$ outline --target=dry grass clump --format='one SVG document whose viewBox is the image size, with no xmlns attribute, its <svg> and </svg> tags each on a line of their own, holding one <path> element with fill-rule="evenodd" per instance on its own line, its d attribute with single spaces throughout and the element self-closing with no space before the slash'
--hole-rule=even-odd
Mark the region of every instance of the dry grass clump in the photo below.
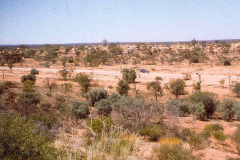
<svg viewBox="0 0 240 160">
<path fill-rule="evenodd" d="M 108 132 L 104 132 L 100 135 L 96 137 L 88 137 L 86 141 L 83 143 L 79 144 L 75 144 L 76 152 L 72 153 L 69 152 L 69 153 L 59 156 L 60 159 L 73 160 L 78 159 L 93 160 L 91 159 L 98 160 L 114 160 L 116 159 L 121 160 L 134 159 L 138 159 L 141 155 L 139 152 L 139 148 L 142 141 L 140 137 L 139 137 L 135 134 L 130 134 L 126 131 L 121 129 L 115 128 L 111 128 Z"/>
</svg>

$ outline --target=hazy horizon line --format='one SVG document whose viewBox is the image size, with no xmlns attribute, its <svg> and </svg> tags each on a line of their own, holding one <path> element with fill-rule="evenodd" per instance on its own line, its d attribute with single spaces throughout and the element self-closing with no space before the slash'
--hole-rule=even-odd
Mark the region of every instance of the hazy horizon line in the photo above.
<svg viewBox="0 0 240 160">
<path fill-rule="evenodd" d="M 32 46 L 43 46 L 48 44 L 51 45 L 90 45 L 88 44 L 99 45 L 104 43 L 102 42 L 92 42 L 86 43 L 88 42 L 84 43 L 84 42 L 82 43 L 47 43 L 31 44 L 23 44 L 25 43 L 17 44 L 0 44 L 0 46 L 15 46 L 24 45 L 29 46 L 27 45 Z M 116 44 L 116 43 L 123 44 L 127 44 L 144 43 L 151 43 L 155 44 L 160 43 L 182 43 L 191 42 L 191 40 L 189 41 L 164 41 L 146 42 L 148 41 L 142 42 L 107 42 L 107 44 L 113 44 L 111 43 Z M 239 41 L 240 39 L 240 38 L 238 39 L 219 39 L 203 40 L 195 40 L 198 42 L 204 41 L 207 42 L 224 41 Z"/>
</svg>

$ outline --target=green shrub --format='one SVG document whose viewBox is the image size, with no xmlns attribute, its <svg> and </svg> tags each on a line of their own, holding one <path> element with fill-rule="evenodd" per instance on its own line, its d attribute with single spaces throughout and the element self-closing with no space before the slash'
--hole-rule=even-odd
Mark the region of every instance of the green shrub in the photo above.
<svg viewBox="0 0 240 160">
<path fill-rule="evenodd" d="M 87 118 L 89 114 L 90 114 L 88 105 L 84 102 L 81 102 L 73 101 L 71 105 L 71 111 L 77 118 L 82 119 Z"/>
<path fill-rule="evenodd" d="M 181 145 L 171 145 L 165 144 L 153 149 L 153 153 L 151 159 L 164 160 L 194 160 L 198 159 L 196 158 L 192 155 L 191 156 L 191 152 L 185 149 L 183 149 Z"/>
<path fill-rule="evenodd" d="M 182 117 L 186 116 L 190 113 L 189 106 L 188 104 L 181 99 L 173 99 L 175 100 L 171 100 L 169 101 L 165 104 L 168 112 L 171 114 L 176 114 Z"/>
<path fill-rule="evenodd" d="M 220 124 L 217 123 L 213 124 L 209 124 L 205 126 L 204 131 L 209 131 L 210 133 L 214 131 L 223 131 L 223 126 Z"/>
<path fill-rule="evenodd" d="M 14 88 L 15 86 L 15 84 L 11 81 L 6 81 L 1 84 L 5 87 L 7 87 L 4 89 Z"/>
<path fill-rule="evenodd" d="M 46 129 L 49 130 L 53 128 L 57 123 L 59 123 L 57 118 L 51 114 L 47 113 L 40 113 L 42 114 L 37 113 L 35 114 L 30 115 L 30 116 L 32 120 L 36 121 L 36 123 L 40 123 L 41 126 L 45 126 Z M 54 135 L 51 134 L 51 137 L 48 139 L 53 139 Z"/>
<path fill-rule="evenodd" d="M 169 85 L 169 89 L 171 93 L 172 94 L 176 96 L 177 99 L 179 97 L 179 95 L 183 95 L 187 93 L 186 92 L 185 89 L 186 85 L 184 80 L 177 78 L 179 79 L 174 79 L 170 80 Z"/>
<path fill-rule="evenodd" d="M 195 149 L 199 149 L 203 142 L 203 140 L 201 136 L 197 134 L 192 134 L 194 135 L 191 135 L 188 141 L 188 142 L 190 145 L 191 150 Z"/>
<path fill-rule="evenodd" d="M 199 135 L 203 137 L 205 140 L 211 137 L 211 131 L 207 130 L 203 130 L 202 133 L 201 131 Z"/>
<path fill-rule="evenodd" d="M 23 82 L 23 86 L 22 91 L 25 92 L 35 92 L 34 87 L 35 82 L 30 80 L 27 80 Z"/>
<path fill-rule="evenodd" d="M 56 159 L 55 152 L 53 148 L 51 148 L 45 136 L 45 133 L 41 131 L 37 131 L 37 128 L 31 120 L 27 120 L 19 116 L 15 115 L 7 114 L 9 115 L 0 114 L 0 159 Z"/>
<path fill-rule="evenodd" d="M 51 98 L 52 94 L 51 92 L 47 92 L 46 94 L 49 98 L 50 96 Z"/>
<path fill-rule="evenodd" d="M 83 93 L 87 93 L 88 92 L 91 85 L 90 83 L 91 81 L 90 76 L 84 73 L 79 73 L 79 75 L 78 73 L 74 79 L 75 82 L 78 82 L 82 89 L 81 89 Z"/>
<path fill-rule="evenodd" d="M 108 86 L 109 89 L 113 89 L 113 86 L 111 85 Z"/>
<path fill-rule="evenodd" d="M 111 118 L 103 117 L 100 119 L 91 119 L 93 120 L 89 119 L 87 121 L 87 125 L 92 128 L 95 133 L 100 133 L 104 130 L 109 129 L 113 124 L 114 126 L 114 123 L 112 119 Z"/>
<path fill-rule="evenodd" d="M 216 102 L 214 98 L 215 95 L 213 93 L 207 92 L 197 92 L 193 93 L 190 97 L 190 100 L 194 103 L 196 103 L 201 102 L 204 106 L 205 114 L 200 116 L 205 117 L 206 117 L 210 118 L 215 111 L 216 109 Z"/>
<path fill-rule="evenodd" d="M 94 89 L 90 91 L 85 94 L 84 95 L 84 96 L 88 101 L 90 105 L 91 106 L 93 106 L 94 107 L 96 102 L 101 101 L 99 100 L 106 99 L 108 96 L 107 91 L 103 89 L 99 88 L 95 89 Z"/>
<path fill-rule="evenodd" d="M 163 135 L 163 131 L 160 126 L 154 124 L 150 124 L 152 125 L 149 125 L 143 128 L 142 132 L 141 130 L 141 135 L 146 136 L 148 136 L 149 137 L 151 141 L 156 141 Z"/>
<path fill-rule="evenodd" d="M 121 70 L 122 75 L 122 79 L 128 83 L 134 83 L 136 78 L 137 78 L 137 76 L 135 71 L 136 70 L 132 69 L 125 68 Z"/>
<path fill-rule="evenodd" d="M 236 83 L 233 87 L 233 91 L 232 89 L 233 93 L 235 93 L 239 98 L 240 96 L 240 83 Z"/>
<path fill-rule="evenodd" d="M 33 81 L 35 84 L 36 79 L 35 75 L 31 74 L 27 74 L 29 75 L 23 75 L 21 78 L 21 83 L 22 83 L 28 80 Z"/>
<path fill-rule="evenodd" d="M 30 74 L 34 75 L 34 76 L 39 74 L 39 71 L 38 70 L 33 68 L 32 70 L 31 68 Z"/>
<path fill-rule="evenodd" d="M 119 94 L 122 95 L 127 95 L 128 94 L 128 90 L 130 90 L 130 87 L 128 83 L 122 80 L 121 79 L 118 83 L 118 85 L 116 89 Z"/>
<path fill-rule="evenodd" d="M 191 134 L 194 134 L 191 130 L 190 128 L 183 128 L 181 134 L 181 139 L 186 140 L 188 136 L 189 137 L 193 135 Z"/>
<path fill-rule="evenodd" d="M 204 116 L 206 113 L 204 104 L 201 102 L 196 102 L 198 103 L 194 103 L 190 105 L 190 112 L 194 115 L 196 115 L 198 119 L 203 120 L 204 118 Z"/>
<path fill-rule="evenodd" d="M 227 137 L 223 132 L 224 131 L 217 130 L 219 131 L 214 131 L 212 134 L 216 140 L 221 141 L 225 141 Z"/>
<path fill-rule="evenodd" d="M 98 114 L 102 116 L 108 116 L 112 111 L 111 102 L 110 101 L 106 99 L 103 99 L 101 100 L 97 102 L 96 102 L 95 106 L 98 110 Z"/>
<path fill-rule="evenodd" d="M 238 102 L 230 99 L 226 99 L 222 100 L 222 101 L 219 106 L 219 109 L 222 114 L 223 119 L 229 121 L 231 121 L 234 116 L 235 115 L 237 106 L 239 105 Z"/>
</svg>

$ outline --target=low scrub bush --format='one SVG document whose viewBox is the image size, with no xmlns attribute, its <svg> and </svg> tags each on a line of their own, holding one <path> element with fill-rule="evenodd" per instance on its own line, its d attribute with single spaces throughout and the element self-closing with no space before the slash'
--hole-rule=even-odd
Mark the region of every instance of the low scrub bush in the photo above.
<svg viewBox="0 0 240 160">
<path fill-rule="evenodd" d="M 107 116 L 112 112 L 112 108 L 111 103 L 110 101 L 106 99 L 103 99 L 97 102 L 96 103 L 95 105 L 98 110 L 99 111 L 97 111 L 99 115 L 103 116 Z"/>
<path fill-rule="evenodd" d="M 171 145 L 165 144 L 163 145 L 159 146 L 161 147 L 154 148 L 153 153 L 151 159 L 164 160 L 195 160 L 198 158 L 195 158 L 192 154 L 191 156 L 191 152 L 185 149 L 183 149 L 181 145 Z"/>
<path fill-rule="evenodd" d="M 214 131 L 223 131 L 223 126 L 220 124 L 217 123 L 213 124 L 209 124 L 205 126 L 204 131 L 209 131 L 210 133 Z"/>
<path fill-rule="evenodd" d="M 173 145 L 180 145 L 182 142 L 180 138 L 176 137 L 171 138 L 165 137 L 164 138 L 160 138 L 158 141 L 162 146 L 162 144 Z"/>
<path fill-rule="evenodd" d="M 113 124 L 114 126 L 114 123 L 112 119 L 111 118 L 103 117 L 100 119 L 91 119 L 93 120 L 89 119 L 87 121 L 87 125 L 92 128 L 95 133 L 100 133 L 105 130 L 108 130 Z"/>
<path fill-rule="evenodd" d="M 70 108 L 71 108 L 71 111 L 74 116 L 78 119 L 82 119 L 87 118 L 90 113 L 88 105 L 84 102 L 73 101 Z"/>
<path fill-rule="evenodd" d="M 94 89 L 90 91 L 85 94 L 84 95 L 84 96 L 88 101 L 90 105 L 91 106 L 93 106 L 94 107 L 96 102 L 101 101 L 99 100 L 106 99 L 108 96 L 107 91 L 103 89 L 99 88 L 95 89 Z"/>
<path fill-rule="evenodd" d="M 204 119 L 204 115 L 206 115 L 205 107 L 203 103 L 201 102 L 197 102 L 199 103 L 192 103 L 190 106 L 190 112 L 194 115 L 196 115 L 198 119 L 203 120 Z"/>
<path fill-rule="evenodd" d="M 188 103 L 185 102 L 181 99 L 176 99 L 168 101 L 165 105 L 166 105 L 166 108 L 170 114 L 176 114 L 182 117 L 183 117 L 187 116 L 190 112 L 190 109 Z"/>
<path fill-rule="evenodd" d="M 227 137 L 223 132 L 224 131 L 217 130 L 219 131 L 216 131 L 212 132 L 213 137 L 217 140 L 220 141 L 225 141 Z"/>
<path fill-rule="evenodd" d="M 146 136 L 148 136 L 151 141 L 156 141 L 163 135 L 163 131 L 161 127 L 157 125 L 153 124 L 152 124 L 150 125 L 149 125 L 143 128 L 142 132 L 141 130 L 141 135 Z"/>
</svg>

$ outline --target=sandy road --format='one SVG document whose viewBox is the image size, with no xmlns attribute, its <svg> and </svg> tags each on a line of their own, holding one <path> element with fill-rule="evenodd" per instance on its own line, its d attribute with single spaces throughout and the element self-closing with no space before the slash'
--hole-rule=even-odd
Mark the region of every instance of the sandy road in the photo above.
<svg viewBox="0 0 240 160">
<path fill-rule="evenodd" d="M 80 69 L 76 69 L 75 68 L 74 73 L 82 73 L 80 72 L 87 73 L 92 73 L 95 80 L 96 79 L 110 81 L 117 81 L 121 76 L 121 75 L 120 71 L 114 70 L 94 70 Z M 156 76 L 162 77 L 163 79 L 163 83 L 167 83 L 170 79 L 175 78 L 182 78 L 185 76 L 182 74 L 170 74 L 155 72 L 145 73 L 141 73 L 137 70 L 137 81 L 141 82 L 145 82 L 154 81 Z M 229 76 L 217 75 L 201 75 L 202 83 L 204 85 L 219 85 L 219 81 L 223 79 L 225 80 L 225 84 L 228 85 L 229 83 Z M 62 69 L 50 68 L 35 68 L 41 72 L 56 73 Z M 187 84 L 191 84 L 194 82 L 198 81 L 198 75 L 194 74 L 192 74 L 192 79 L 191 81 L 187 81 Z M 16 71 L 29 71 L 33 68 L 12 68 L 13 72 Z M 231 81 L 239 81 L 240 77 L 235 76 L 231 76 L 230 82 Z M 0 67 L 0 70 L 9 70 L 9 68 L 5 67 Z"/>
</svg>

